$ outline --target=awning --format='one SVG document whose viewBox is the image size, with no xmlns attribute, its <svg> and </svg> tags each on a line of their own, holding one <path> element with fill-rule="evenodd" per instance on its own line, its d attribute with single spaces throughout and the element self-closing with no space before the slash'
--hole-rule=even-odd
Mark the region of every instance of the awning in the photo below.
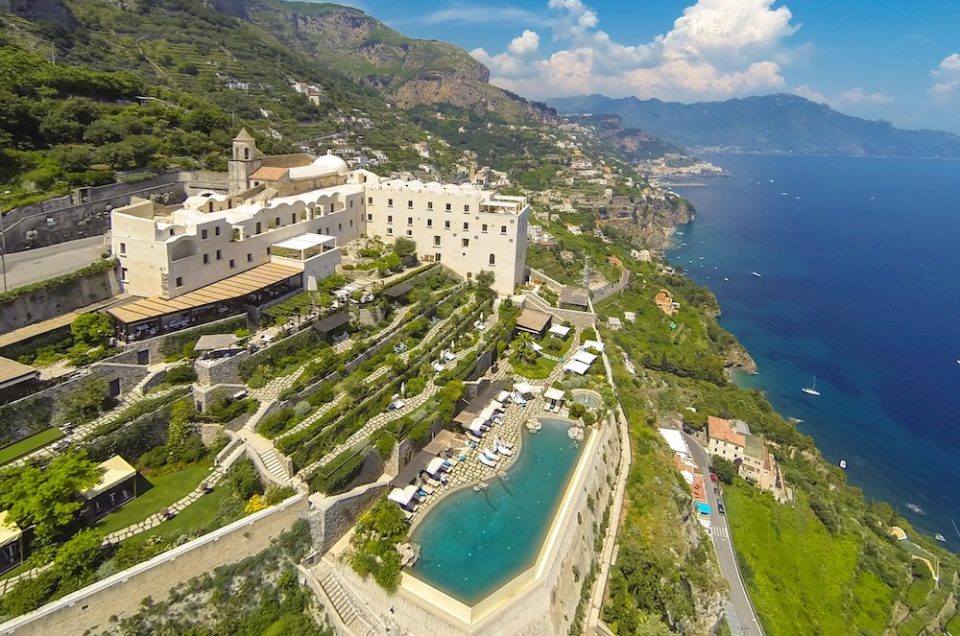
<svg viewBox="0 0 960 636">
<path fill-rule="evenodd" d="M 559 401 L 564 399 L 564 391 L 556 388 L 551 388 L 544 392 L 544 397 L 549 400 Z"/>
<path fill-rule="evenodd" d="M 604 351 L 604 344 L 598 341 L 590 340 L 586 340 L 580 347 L 581 350 L 592 349 L 597 351 L 601 353 Z"/>
<path fill-rule="evenodd" d="M 119 321 L 126 324 L 134 323 L 205 306 L 220 302 L 242 298 L 250 294 L 302 274 L 300 270 L 275 263 L 267 263 L 185 294 L 169 299 L 154 297 L 140 300 L 107 310 L 107 313 Z"/>
<path fill-rule="evenodd" d="M 486 420 L 480 417 L 476 417 L 472 422 L 467 428 L 473 433 L 478 434 L 482 433 L 482 427 Z"/>
<path fill-rule="evenodd" d="M 565 326 L 557 324 L 553 324 L 549 329 L 549 333 L 553 335 L 561 338 L 565 338 L 569 333 L 572 328 Z"/>
<path fill-rule="evenodd" d="M 572 361 L 581 362 L 587 365 L 591 364 L 596 360 L 597 356 L 586 351 L 580 350 L 575 353 L 572 357 Z"/>
<path fill-rule="evenodd" d="M 125 460 L 121 456 L 117 455 L 99 464 L 98 468 L 102 469 L 103 471 L 100 481 L 96 486 L 87 490 L 82 493 L 85 498 L 89 500 L 101 494 L 135 476 L 138 472 Z"/>
<path fill-rule="evenodd" d="M 514 383 L 514 390 L 523 396 L 532 396 L 535 391 L 535 387 L 525 382 Z"/>
<path fill-rule="evenodd" d="M 423 451 L 420 451 L 412 457 L 391 481 L 391 485 L 399 487 L 405 487 L 418 477 L 423 468 L 435 457 L 431 454 Z"/>
<path fill-rule="evenodd" d="M 589 368 L 589 365 L 581 362 L 575 361 L 571 361 L 564 365 L 563 369 L 566 371 L 575 373 L 579 375 L 585 375 Z"/>
</svg>

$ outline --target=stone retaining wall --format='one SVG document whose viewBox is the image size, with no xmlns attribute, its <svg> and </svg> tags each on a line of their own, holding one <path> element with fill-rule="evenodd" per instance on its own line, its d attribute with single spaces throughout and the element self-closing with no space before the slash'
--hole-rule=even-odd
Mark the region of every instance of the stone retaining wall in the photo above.
<svg viewBox="0 0 960 636">
<path fill-rule="evenodd" d="M 307 497 L 299 493 L 272 508 L 256 513 L 80 590 L 24 616 L 0 625 L 0 635 L 16 634 L 22 636 L 53 634 L 71 634 L 98 633 L 112 626 L 112 620 L 126 618 L 138 612 L 144 598 L 164 599 L 172 588 L 194 577 L 211 571 L 216 568 L 256 554 L 267 548 L 273 540 L 307 512 Z"/>
<path fill-rule="evenodd" d="M 343 494 L 327 497 L 317 492 L 309 497 L 312 512 L 308 515 L 314 546 L 319 554 L 325 553 L 354 526 L 357 518 L 385 494 L 389 488 L 389 477 L 383 477 L 376 482 L 358 487 Z"/>
<path fill-rule="evenodd" d="M 76 309 L 106 300 L 120 293 L 120 284 L 117 278 L 116 268 L 105 270 L 86 275 L 81 278 L 64 282 L 18 296 L 0 305 L 0 333 L 6 333 L 22 327 L 66 314 Z"/>
</svg>

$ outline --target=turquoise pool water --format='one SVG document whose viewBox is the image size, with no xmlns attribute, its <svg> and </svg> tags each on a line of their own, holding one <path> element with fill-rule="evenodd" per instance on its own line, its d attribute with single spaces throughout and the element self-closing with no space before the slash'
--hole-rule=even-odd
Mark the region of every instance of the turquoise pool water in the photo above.
<svg viewBox="0 0 960 636">
<path fill-rule="evenodd" d="M 467 605 L 475 604 L 533 564 L 582 450 L 567 437 L 568 423 L 542 418 L 543 428 L 538 434 L 525 433 L 522 449 L 515 463 L 509 468 L 507 480 L 493 479 L 486 491 L 476 492 L 469 488 L 450 495 L 430 511 L 414 531 L 412 539 L 422 546 L 421 560 L 410 572 L 417 577 Z"/>
</svg>

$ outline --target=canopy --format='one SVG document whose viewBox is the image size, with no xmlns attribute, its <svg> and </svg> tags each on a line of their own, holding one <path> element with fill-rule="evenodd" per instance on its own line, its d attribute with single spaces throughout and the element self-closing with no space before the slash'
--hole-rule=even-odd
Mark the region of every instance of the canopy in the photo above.
<svg viewBox="0 0 960 636">
<path fill-rule="evenodd" d="M 564 399 L 564 393 L 562 390 L 555 388 L 550 388 L 544 393 L 544 397 L 549 400 L 559 401 Z"/>
<path fill-rule="evenodd" d="M 436 475 L 441 469 L 445 465 L 445 460 L 439 457 L 435 457 L 428 463 L 424 470 L 431 475 Z"/>
<path fill-rule="evenodd" d="M 586 351 L 580 350 L 575 353 L 572 357 L 572 361 L 581 362 L 587 365 L 591 364 L 596 360 L 597 356 Z"/>
<path fill-rule="evenodd" d="M 403 488 L 395 488 L 388 494 L 388 500 L 395 502 L 403 506 L 409 505 L 417 491 L 417 486 L 413 485 L 410 485 Z"/>
<path fill-rule="evenodd" d="M 592 349 L 602 353 L 604 350 L 604 344 L 598 341 L 592 340 L 587 340 L 582 344 L 580 348 L 581 350 Z"/>
<path fill-rule="evenodd" d="M 117 455 L 99 464 L 98 468 L 102 470 L 100 482 L 95 486 L 83 492 L 83 496 L 88 500 L 93 498 L 135 476 L 138 472 L 128 463 L 121 456 Z"/>
<path fill-rule="evenodd" d="M 561 338 L 565 338 L 570 332 L 571 328 L 563 325 L 554 324 L 549 328 L 549 333 L 553 335 Z"/>
<path fill-rule="evenodd" d="M 576 361 L 572 361 L 563 366 L 563 370 L 575 373 L 579 375 L 585 375 L 589 368 L 589 365 L 582 362 Z"/>
<path fill-rule="evenodd" d="M 485 419 L 477 416 L 469 426 L 468 429 L 472 432 L 476 434 L 482 434 L 482 427 L 485 422 Z"/>
<path fill-rule="evenodd" d="M 534 395 L 535 387 L 525 382 L 514 383 L 514 389 L 519 393 L 524 396 L 529 395 Z"/>
</svg>

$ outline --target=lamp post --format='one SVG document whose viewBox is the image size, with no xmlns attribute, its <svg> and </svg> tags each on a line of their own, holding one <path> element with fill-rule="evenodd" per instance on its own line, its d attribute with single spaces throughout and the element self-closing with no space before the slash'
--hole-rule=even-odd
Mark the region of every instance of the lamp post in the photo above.
<svg viewBox="0 0 960 636">
<path fill-rule="evenodd" d="M 2 206 L 0 206 L 0 268 L 2 268 L 3 274 L 3 279 L 4 293 L 8 292 L 7 283 L 7 278 L 5 262 L 5 255 L 6 251 L 5 242 L 5 237 L 4 220 Z M 2 193 L 2 196 L 6 196 L 10 194 L 10 190 L 7 190 Z"/>
</svg>

